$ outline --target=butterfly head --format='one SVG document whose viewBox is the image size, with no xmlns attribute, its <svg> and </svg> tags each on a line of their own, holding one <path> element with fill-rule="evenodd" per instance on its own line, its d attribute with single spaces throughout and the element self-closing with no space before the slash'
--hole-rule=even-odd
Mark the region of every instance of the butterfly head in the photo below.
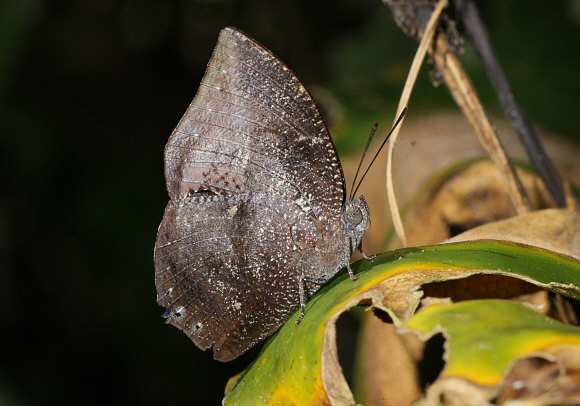
<svg viewBox="0 0 580 406">
<path fill-rule="evenodd" d="M 363 195 L 358 198 L 355 198 L 349 201 L 344 204 L 341 219 L 351 243 L 351 250 L 353 251 L 360 246 L 363 234 L 370 227 L 370 212 Z"/>
</svg>

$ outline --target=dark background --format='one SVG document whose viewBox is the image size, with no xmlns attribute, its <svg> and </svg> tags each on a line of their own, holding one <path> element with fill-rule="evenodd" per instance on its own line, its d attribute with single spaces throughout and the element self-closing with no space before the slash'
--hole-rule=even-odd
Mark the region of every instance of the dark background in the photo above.
<svg viewBox="0 0 580 406">
<path fill-rule="evenodd" d="M 211 353 L 198 350 L 183 333 L 162 323 L 162 309 L 156 305 L 152 256 L 157 227 L 168 199 L 165 191 L 162 156 L 164 144 L 193 97 L 221 28 L 230 25 L 240 28 L 280 56 L 311 89 L 326 89 L 345 109 L 349 124 L 334 133 L 341 156 L 349 154 L 360 136 L 363 140 L 375 120 L 390 124 L 415 48 L 415 42 L 405 37 L 392 22 L 390 11 L 379 0 L 328 2 L 296 1 L 284 2 L 213 0 L 198 1 L 120 0 L 50 1 L 42 0 L 2 0 L 0 10 L 0 405 L 82 404 L 114 405 L 215 404 L 221 400 L 226 379 L 246 367 L 258 350 L 226 365 L 212 360 Z M 485 2 L 482 12 L 510 81 L 534 124 L 568 137 L 577 137 L 580 47 L 580 1 L 553 2 L 521 0 L 508 2 Z M 456 109 L 444 87 L 432 89 L 424 68 L 412 100 L 410 119 L 433 109 Z M 468 48 L 462 60 L 475 80 L 485 104 L 495 113 L 499 109 L 473 51 Z"/>
</svg>

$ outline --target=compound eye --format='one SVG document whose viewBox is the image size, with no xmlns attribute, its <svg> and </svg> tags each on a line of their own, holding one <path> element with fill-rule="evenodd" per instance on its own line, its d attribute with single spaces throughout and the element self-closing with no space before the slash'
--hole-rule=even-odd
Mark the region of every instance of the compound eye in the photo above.
<svg viewBox="0 0 580 406">
<path fill-rule="evenodd" d="M 347 221 L 351 224 L 355 226 L 359 225 L 362 221 L 363 220 L 363 216 L 362 212 L 359 208 L 355 206 L 351 206 L 346 212 L 345 214 L 346 214 Z"/>
</svg>

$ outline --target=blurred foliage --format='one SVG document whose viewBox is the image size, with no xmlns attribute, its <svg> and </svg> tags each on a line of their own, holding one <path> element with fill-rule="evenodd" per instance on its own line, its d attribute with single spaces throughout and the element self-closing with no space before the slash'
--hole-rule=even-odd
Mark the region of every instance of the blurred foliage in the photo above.
<svg viewBox="0 0 580 406">
<path fill-rule="evenodd" d="M 304 82 L 328 88 L 345 107 L 348 133 L 364 139 L 374 120 L 389 123 L 416 45 L 395 28 L 387 8 L 379 0 L 326 3 L 214 0 L 182 1 L 89 0 L 81 2 L 58 0 L 3 0 L 0 4 L 0 177 L 0 258 L 2 262 L 0 308 L 2 354 L 0 358 L 0 404 L 178 404 L 196 399 L 219 401 L 227 378 L 245 367 L 259 349 L 226 366 L 211 360 L 211 354 L 198 351 L 182 333 L 163 324 L 155 300 L 152 254 L 156 232 L 167 198 L 164 189 L 162 154 L 163 146 L 194 94 L 221 28 L 227 24 L 240 28 L 280 56 Z M 580 58 L 578 1 L 547 3 L 522 1 L 483 4 L 483 14 L 517 95 L 533 122 L 568 136 L 577 136 L 575 114 L 578 81 L 574 72 Z M 413 99 L 413 109 L 455 108 L 444 89 L 432 89 L 424 69 Z M 498 107 L 469 48 L 464 59 L 487 105 Z M 338 145 L 344 150 L 351 144 L 341 140 Z"/>
</svg>

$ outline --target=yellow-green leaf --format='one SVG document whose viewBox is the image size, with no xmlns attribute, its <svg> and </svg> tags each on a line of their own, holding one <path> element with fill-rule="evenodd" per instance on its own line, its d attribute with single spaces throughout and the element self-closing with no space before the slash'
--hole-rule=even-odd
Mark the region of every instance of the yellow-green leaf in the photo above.
<svg viewBox="0 0 580 406">
<path fill-rule="evenodd" d="M 447 340 L 445 357 L 446 365 L 443 371 L 444 376 L 462 377 L 475 383 L 483 385 L 498 385 L 508 367 L 516 358 L 528 355 L 542 355 L 549 356 L 554 350 L 562 346 L 575 346 L 580 352 L 580 328 L 564 324 L 539 313 L 525 305 L 513 301 L 488 299 L 486 300 L 473 300 L 450 304 L 437 303 L 428 306 L 420 311 L 405 323 L 404 327 L 428 337 L 441 331 Z"/>
<path fill-rule="evenodd" d="M 237 380 L 229 385 L 230 390 L 223 401 L 225 405 L 278 404 L 320 404 L 331 400 L 345 403 L 355 402 L 341 372 L 336 354 L 334 322 L 341 313 L 362 302 L 388 311 L 397 326 L 412 315 L 421 297 L 419 289 L 422 284 L 467 276 L 477 273 L 501 274 L 516 277 L 575 298 L 580 297 L 580 262 L 572 258 L 528 246 L 491 240 L 404 249 L 381 254 L 371 261 L 360 261 L 352 266 L 359 280 L 351 281 L 345 273 L 341 273 L 311 298 L 306 307 L 306 314 L 299 327 L 295 326 L 298 312 L 268 341 L 258 358 Z"/>
</svg>

